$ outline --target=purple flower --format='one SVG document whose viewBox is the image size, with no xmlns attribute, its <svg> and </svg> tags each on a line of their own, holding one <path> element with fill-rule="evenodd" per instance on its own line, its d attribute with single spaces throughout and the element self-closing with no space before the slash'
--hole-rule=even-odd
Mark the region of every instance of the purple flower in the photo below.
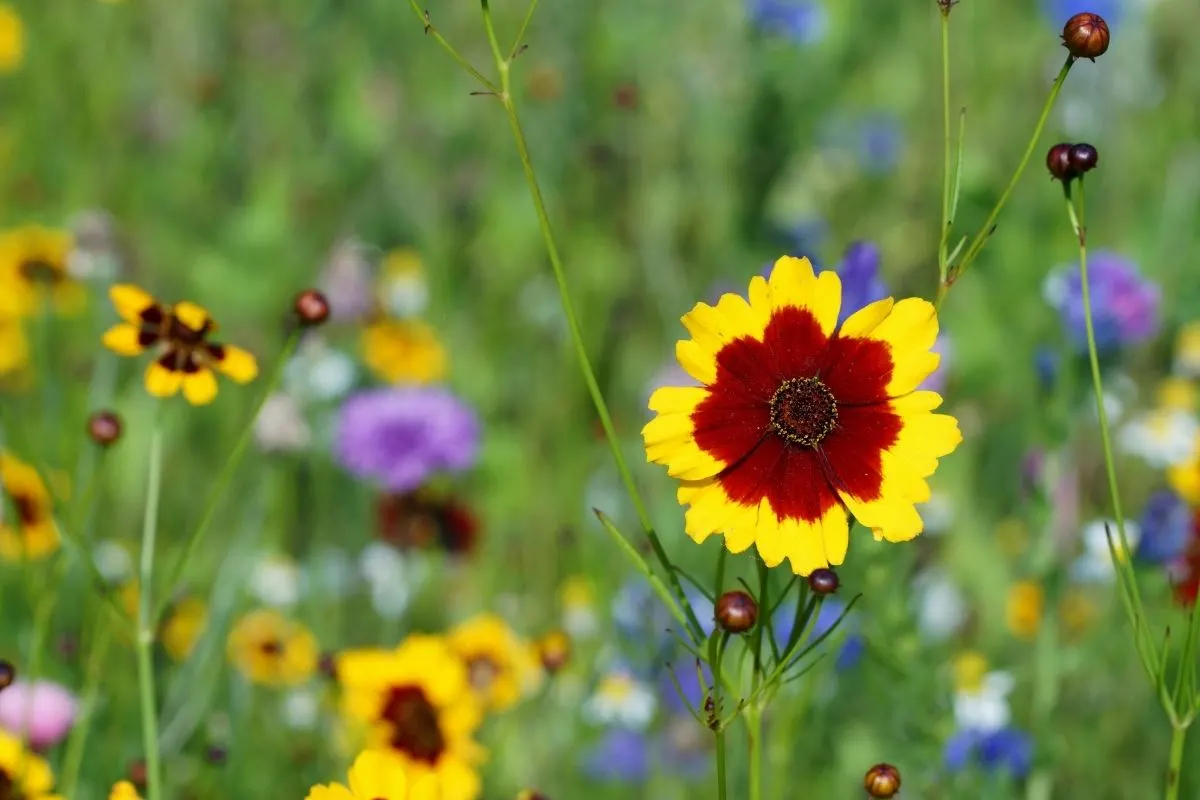
<svg viewBox="0 0 1200 800">
<path fill-rule="evenodd" d="M 1193 518 L 1192 511 L 1184 500 L 1171 489 L 1161 489 L 1153 494 L 1148 500 L 1139 521 L 1142 534 L 1137 546 L 1136 555 L 1139 560 L 1149 563 L 1162 564 L 1171 562 L 1182 555 L 1192 536 Z"/>
<path fill-rule="evenodd" d="M 27 730 L 29 743 L 36 749 L 44 749 L 54 745 L 66 737 L 73 725 L 78 712 L 78 703 L 74 695 L 65 687 L 49 681 L 38 681 L 32 684 L 18 680 L 0 693 L 0 726 L 14 735 L 21 735 L 23 730 Z"/>
<path fill-rule="evenodd" d="M 1107 251 L 1097 251 L 1090 257 L 1088 266 L 1094 324 L 1098 350 L 1111 353 L 1123 346 L 1143 342 L 1158 332 L 1160 291 L 1157 285 L 1141 277 L 1132 261 Z M 1067 335 L 1075 347 L 1081 352 L 1086 350 L 1087 342 L 1081 279 L 1078 265 L 1050 276 L 1045 285 L 1045 297 L 1062 318 Z"/>
<path fill-rule="evenodd" d="M 952 362 L 952 348 L 949 340 L 944 334 L 939 334 L 931 350 L 942 356 L 937 369 L 932 373 L 919 385 L 918 389 L 936 392 L 940 394 L 944 393 L 949 367 Z"/>
<path fill-rule="evenodd" d="M 842 282 L 842 302 L 839 325 L 851 315 L 869 304 L 885 298 L 889 296 L 888 288 L 879 275 L 881 256 L 878 246 L 873 243 L 865 241 L 857 241 L 847 247 L 837 271 Z"/>
<path fill-rule="evenodd" d="M 707 664 L 701 664 L 699 674 L 694 661 L 684 661 L 677 665 L 667 665 L 663 670 L 659 683 L 664 707 L 669 713 L 686 715 L 690 713 L 689 709 L 702 709 L 705 698 L 705 687 L 712 684 L 711 672 Z M 700 683 L 702 673 L 704 684 Z"/>
<path fill-rule="evenodd" d="M 974 761 L 989 772 L 1002 770 L 1018 778 L 1024 777 L 1032 765 L 1033 743 L 1029 735 L 1014 728 L 1004 728 L 995 731 L 987 732 L 971 730 L 959 730 L 946 743 L 943 755 L 947 768 L 954 773 L 965 768 Z"/>
<path fill-rule="evenodd" d="M 751 0 L 749 7 L 749 16 L 755 25 L 766 32 L 779 34 L 799 44 L 812 44 L 821 40 L 824 36 L 828 26 L 827 12 L 820 3 L 809 0 Z"/>
<path fill-rule="evenodd" d="M 659 645 L 674 641 L 670 631 L 679 629 L 679 623 L 670 613 L 645 580 L 640 578 L 631 580 L 621 587 L 613 600 L 612 611 L 614 622 L 619 632 L 630 638 Z M 706 636 L 710 634 L 715 626 L 713 605 L 703 594 L 693 588 L 684 591 Z"/>
<path fill-rule="evenodd" d="M 344 468 L 359 477 L 373 480 L 389 491 L 400 493 L 417 489 L 439 471 L 463 471 L 474 464 L 479 448 L 480 426 L 474 413 L 453 394 L 442 388 L 405 386 L 365 391 L 351 396 L 340 409 L 336 445 L 338 459 Z"/>
<path fill-rule="evenodd" d="M 607 731 L 599 742 L 586 753 L 584 759 L 584 771 L 593 778 L 635 783 L 643 782 L 650 775 L 650 756 L 647 737 L 640 732 L 618 728 L 614 728 Z"/>
</svg>

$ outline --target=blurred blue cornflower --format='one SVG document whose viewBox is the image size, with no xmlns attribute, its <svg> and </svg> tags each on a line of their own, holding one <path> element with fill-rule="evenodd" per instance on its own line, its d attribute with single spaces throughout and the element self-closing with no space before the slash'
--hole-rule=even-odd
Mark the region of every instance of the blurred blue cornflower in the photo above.
<svg viewBox="0 0 1200 800">
<path fill-rule="evenodd" d="M 860 633 L 855 613 L 847 615 L 839 626 L 840 630 L 830 635 L 831 640 L 844 635 L 841 647 L 837 654 L 835 668 L 840 671 L 852 668 L 860 662 L 865 651 L 865 641 Z M 828 596 L 822 603 L 811 629 L 801 642 L 801 648 L 828 632 L 838 620 L 846 609 L 846 603 Z M 776 611 L 773 623 L 776 640 L 780 645 L 781 649 L 791 636 L 795 619 L 794 603 L 785 603 Z M 824 644 L 816 649 L 819 652 Z"/>
<path fill-rule="evenodd" d="M 1002 770 L 1018 778 L 1024 777 L 1031 767 L 1033 752 L 1033 743 L 1029 734 L 1012 727 L 1005 727 L 995 730 L 987 731 L 966 729 L 958 731 L 947 742 L 943 753 L 946 766 L 951 772 L 961 771 L 972 761 L 990 772 Z"/>
<path fill-rule="evenodd" d="M 1170 489 L 1160 489 L 1149 498 L 1139 520 L 1141 535 L 1136 551 L 1136 558 L 1140 561 L 1156 564 L 1166 564 L 1174 561 L 1183 554 L 1192 536 L 1193 514 L 1189 506 L 1177 493 Z"/>
<path fill-rule="evenodd" d="M 1063 25 L 1075 14 L 1086 12 L 1094 13 L 1102 17 L 1111 26 L 1119 20 L 1127 3 L 1122 0 L 1043 0 L 1043 7 L 1045 12 L 1051 20 L 1059 25 Z"/>
<path fill-rule="evenodd" d="M 866 241 L 857 241 L 850 244 L 846 249 L 837 270 L 842 283 L 842 304 L 839 319 L 839 324 L 843 323 L 850 315 L 873 302 L 886 298 L 889 294 L 888 288 L 880 276 L 881 252 L 876 244 Z"/>
<path fill-rule="evenodd" d="M 898 163 L 904 143 L 902 126 L 896 114 L 885 111 L 875 111 L 855 116 L 841 115 L 833 116 L 823 124 L 818 134 L 818 140 L 824 149 L 849 159 L 864 173 L 877 176 L 890 173 Z"/>
<path fill-rule="evenodd" d="M 813 44 L 824 38 L 828 28 L 828 14 L 823 5 L 812 0 L 749 0 L 748 15 L 753 24 L 762 31 L 780 35 L 798 44 Z"/>
<path fill-rule="evenodd" d="M 1046 393 L 1051 393 L 1056 383 L 1059 371 L 1060 360 L 1058 355 L 1054 349 L 1045 345 L 1037 347 L 1034 356 L 1034 368 L 1040 389 Z"/>
<path fill-rule="evenodd" d="M 1089 280 L 1097 348 L 1103 353 L 1111 353 L 1123 346 L 1142 342 L 1154 336 L 1159 328 L 1160 289 L 1156 284 L 1142 277 L 1133 262 L 1112 252 L 1100 250 L 1089 256 Z M 1081 352 L 1086 351 L 1087 341 L 1080 269 L 1076 265 L 1068 268 L 1059 268 L 1048 276 L 1043 287 L 1044 298 L 1061 316 L 1067 334 L 1073 345 Z"/>
</svg>

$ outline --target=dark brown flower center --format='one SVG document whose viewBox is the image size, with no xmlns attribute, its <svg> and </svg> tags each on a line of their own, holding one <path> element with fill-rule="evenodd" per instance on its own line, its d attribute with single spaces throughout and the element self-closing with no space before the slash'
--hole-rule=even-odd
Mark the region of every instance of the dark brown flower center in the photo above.
<svg viewBox="0 0 1200 800">
<path fill-rule="evenodd" d="M 414 760 L 435 764 L 445 749 L 446 743 L 439 726 L 437 711 L 418 686 L 393 686 L 387 694 L 381 713 L 381 718 L 392 725 L 391 747 L 404 752 Z"/>
<path fill-rule="evenodd" d="M 25 495 L 13 495 L 11 498 L 18 520 L 23 527 L 31 527 L 37 524 L 41 519 L 40 509 L 36 499 Z"/>
<path fill-rule="evenodd" d="M 23 800 L 24 796 L 8 773 L 0 768 L 0 800 Z"/>
<path fill-rule="evenodd" d="M 838 419 L 837 402 L 830 390 L 817 378 L 792 378 L 783 382 L 772 396 L 770 406 L 770 419 L 772 431 L 788 442 L 802 447 L 815 447 L 835 428 Z"/>
<path fill-rule="evenodd" d="M 485 656 L 477 656 L 467 660 L 468 680 L 471 686 L 478 691 L 486 691 L 499 676 L 500 670 L 497 664 L 491 659 Z"/>
<path fill-rule="evenodd" d="M 61 265 L 55 264 L 40 258 L 31 258 L 21 263 L 19 269 L 21 275 L 29 282 L 54 285 L 63 282 L 66 278 L 65 273 Z"/>
<path fill-rule="evenodd" d="M 285 648 L 283 642 L 278 639 L 266 639 L 259 644 L 260 649 L 265 656 L 272 658 L 279 658 L 283 653 Z"/>
</svg>

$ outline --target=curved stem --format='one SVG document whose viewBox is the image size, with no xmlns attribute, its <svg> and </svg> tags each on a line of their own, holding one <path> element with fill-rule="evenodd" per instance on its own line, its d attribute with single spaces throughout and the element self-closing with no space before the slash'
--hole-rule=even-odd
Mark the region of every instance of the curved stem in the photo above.
<svg viewBox="0 0 1200 800">
<path fill-rule="evenodd" d="M 950 97 L 949 26 L 950 7 L 943 7 L 941 14 L 942 98 L 943 102 L 943 171 L 941 231 L 938 250 L 939 286 L 945 283 L 948 269 L 947 251 L 951 224 L 950 213 L 951 177 L 951 142 Z"/>
<path fill-rule="evenodd" d="M 156 424 L 151 437 L 147 496 L 142 532 L 139 581 L 138 630 L 136 643 L 143 743 L 147 785 L 148 800 L 159 800 L 163 797 L 158 742 L 158 725 L 152 652 L 154 633 L 152 594 L 154 571 L 154 558 L 161 479 L 162 433 Z"/>
<path fill-rule="evenodd" d="M 1186 724 L 1173 726 L 1168 768 L 1166 776 L 1165 800 L 1177 800 L 1181 783 L 1181 772 L 1184 749 L 1188 728 Z"/>
<path fill-rule="evenodd" d="M 488 90 L 493 93 L 498 93 L 499 89 L 487 78 L 477 70 L 443 37 L 430 20 L 428 12 L 421 9 L 416 0 L 410 0 L 410 4 L 417 16 L 421 20 L 426 34 L 433 37 L 438 44 L 467 72 Z"/>
</svg>

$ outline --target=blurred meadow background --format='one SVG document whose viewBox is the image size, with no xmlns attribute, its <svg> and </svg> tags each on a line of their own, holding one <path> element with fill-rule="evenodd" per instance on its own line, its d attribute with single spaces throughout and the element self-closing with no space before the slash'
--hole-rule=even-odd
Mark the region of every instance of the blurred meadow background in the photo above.
<svg viewBox="0 0 1200 800">
<path fill-rule="evenodd" d="M 713 737 L 678 695 L 702 706 L 694 660 L 678 641 L 679 627 L 597 521 L 599 508 L 636 544 L 643 542 L 580 372 L 504 110 L 446 56 L 405 1 L 8 0 L 0 4 L 0 431 L 6 501 L 0 514 L 0 655 L 16 673 L 0 697 L 0 798 L 102 800 L 119 779 L 143 786 L 146 772 L 135 636 L 148 487 L 161 464 L 152 602 L 164 606 L 151 651 L 164 798 L 304 798 L 311 786 L 342 780 L 357 751 L 353 706 L 338 682 L 358 666 L 338 654 L 414 643 L 455 653 L 484 710 L 451 800 L 512 798 L 528 788 L 554 800 L 715 797 Z M 1153 640 L 1183 642 L 1200 566 L 1193 503 L 1200 503 L 1195 381 L 1200 375 L 1200 283 L 1193 279 L 1200 219 L 1200 7 L 1190 0 L 961 0 L 950 13 L 952 108 L 966 108 L 960 199 L 952 244 L 977 230 L 1013 173 L 1065 54 L 1058 33 L 1076 11 L 1103 14 L 1113 35 L 1106 55 L 1074 65 L 1027 169 L 977 264 L 954 285 L 941 309 L 939 387 L 965 438 L 934 477 L 921 538 L 891 545 L 854 528 L 839 591 L 821 605 L 818 630 L 861 594 L 810 670 L 782 688 L 764 716 L 762 798 L 864 797 L 863 774 L 878 761 L 896 765 L 906 798 L 1136 798 L 1162 795 L 1172 728 L 1136 654 L 1102 526 L 1112 514 L 1082 335 L 1076 240 L 1043 156 L 1054 141 L 1092 143 L 1101 157 L 1087 179 L 1087 222 L 1097 326 L 1133 563 Z M 673 479 L 646 460 L 640 437 L 652 389 L 680 380 L 673 349 L 692 304 L 738 291 L 783 253 L 841 272 L 847 297 L 935 296 L 942 183 L 940 12 L 936 1 L 721 0 L 689 4 L 564 0 L 539 5 L 510 75 L 599 386 L 670 558 L 698 580 L 695 613 L 709 626 L 718 542 L 687 539 Z M 222 376 L 211 404 L 150 397 L 142 380 L 148 359 L 119 358 L 101 340 L 118 319 L 108 289 L 133 283 L 164 303 L 196 302 L 220 325 L 210 338 L 253 353 L 259 374 L 244 385 Z M 492 59 L 476 3 L 429 2 L 431 24 L 488 76 Z M 396 413 L 427 421 L 444 440 L 406 461 L 370 418 Z M 296 295 L 320 289 L 333 313 L 286 358 Z M 728 731 L 730 798 L 748 799 L 744 725 Z M 527 12 L 524 1 L 494 0 L 492 15 L 506 48 Z M 1178 797 L 1200 797 L 1199 741 L 1192 737 Z M 756 579 L 753 559 L 730 556 L 722 591 Z M 54 774 L 32 782 L 22 764 L 30 747 Z M 791 587 L 787 563 L 769 573 L 772 598 Z M 416 670 L 463 670 L 413 656 Z"/>
</svg>

